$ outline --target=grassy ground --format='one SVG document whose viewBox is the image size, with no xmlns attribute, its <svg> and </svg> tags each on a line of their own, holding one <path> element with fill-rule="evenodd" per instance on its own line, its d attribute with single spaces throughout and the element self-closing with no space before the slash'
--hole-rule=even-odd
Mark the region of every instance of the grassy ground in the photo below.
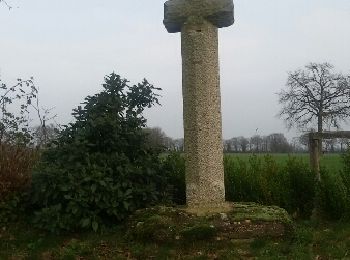
<svg viewBox="0 0 350 260">
<path fill-rule="evenodd" d="M 128 241 L 125 236 L 126 231 L 121 227 L 114 227 L 104 233 L 82 233 L 59 235 L 49 234 L 32 228 L 26 224 L 0 225 L 0 260 L 11 259 L 350 259 L 350 223 L 335 223 L 325 222 L 321 223 L 305 222 L 297 222 L 296 231 L 293 237 L 283 240 L 258 239 L 248 240 L 216 241 L 194 241 L 180 242 L 176 240 L 172 243 L 160 243 Z M 338 170 L 341 166 L 341 155 L 325 155 L 322 159 L 322 164 L 331 170 Z M 283 163 L 289 156 L 285 154 L 272 154 L 278 163 Z M 229 154 L 234 159 L 248 160 L 250 154 Z M 309 161 L 308 154 L 295 154 L 307 163 Z"/>
<path fill-rule="evenodd" d="M 219 241 L 190 241 L 186 243 L 174 242 L 170 244 L 159 244 L 144 242 L 127 241 L 124 237 L 125 232 L 120 228 L 115 228 L 104 234 L 87 233 L 83 234 L 53 235 L 31 229 L 24 225 L 15 225 L 2 228 L 0 232 L 0 259 L 253 259 L 350 259 L 350 224 L 338 223 L 330 223 L 314 224 L 310 222 L 301 222 L 297 225 L 295 237 L 284 240 L 272 240 L 266 239 Z"/>
<path fill-rule="evenodd" d="M 342 159 L 341 154 L 326 154 L 322 156 L 321 161 L 321 167 L 325 167 L 331 171 L 338 171 L 341 169 L 342 165 Z M 304 161 L 304 162 L 309 163 L 309 155 L 308 153 L 302 154 L 284 154 L 274 153 L 276 154 L 271 154 L 276 161 L 278 163 L 283 164 L 288 158 L 288 156 L 293 156 L 299 158 Z M 250 156 L 252 156 L 252 154 L 235 153 L 228 153 L 230 154 L 225 154 L 235 159 L 237 159 L 238 158 L 245 161 L 248 161 Z M 262 157 L 266 154 L 257 154 L 258 157 Z"/>
</svg>

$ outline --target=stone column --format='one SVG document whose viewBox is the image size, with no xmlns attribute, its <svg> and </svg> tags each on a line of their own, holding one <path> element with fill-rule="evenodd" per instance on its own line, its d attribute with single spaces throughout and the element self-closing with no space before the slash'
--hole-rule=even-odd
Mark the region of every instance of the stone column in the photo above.
<svg viewBox="0 0 350 260">
<path fill-rule="evenodd" d="M 212 204 L 221 203 L 225 201 L 222 134 L 221 111 L 218 58 L 218 35 L 217 28 L 209 22 L 203 19 L 193 20 L 189 19 L 182 28 L 182 39 L 183 109 L 186 161 L 186 190 L 187 204 L 190 206 L 197 206 L 203 204 Z"/>
<path fill-rule="evenodd" d="M 170 0 L 165 3 L 165 16 L 164 23 L 169 32 L 181 32 L 182 50 L 182 73 L 183 109 L 186 159 L 186 191 L 187 205 L 192 208 L 205 208 L 218 207 L 225 202 L 222 132 L 218 52 L 218 28 L 228 26 L 233 23 L 233 5 L 232 0 Z"/>
</svg>

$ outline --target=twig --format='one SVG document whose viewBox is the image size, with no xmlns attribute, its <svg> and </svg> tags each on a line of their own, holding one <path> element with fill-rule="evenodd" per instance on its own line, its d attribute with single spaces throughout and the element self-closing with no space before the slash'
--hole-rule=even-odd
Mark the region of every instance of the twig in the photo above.
<svg viewBox="0 0 350 260">
<path fill-rule="evenodd" d="M 13 7 L 9 5 L 6 0 L 0 0 L 0 4 L 2 1 L 8 8 L 10 11 L 12 8 Z"/>
</svg>

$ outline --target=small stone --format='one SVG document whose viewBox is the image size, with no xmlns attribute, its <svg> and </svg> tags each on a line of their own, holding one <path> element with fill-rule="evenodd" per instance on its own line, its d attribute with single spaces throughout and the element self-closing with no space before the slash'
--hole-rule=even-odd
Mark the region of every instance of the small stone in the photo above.
<svg viewBox="0 0 350 260">
<path fill-rule="evenodd" d="M 220 216 L 221 220 L 226 221 L 228 220 L 228 217 L 226 213 L 220 213 Z"/>
<path fill-rule="evenodd" d="M 139 227 L 145 223 L 143 222 L 138 222 L 136 226 L 137 227 Z"/>
<path fill-rule="evenodd" d="M 245 221 L 246 224 L 250 224 L 251 222 L 252 221 L 248 219 L 246 220 Z"/>
<path fill-rule="evenodd" d="M 176 236 L 175 238 L 176 240 L 180 240 L 180 236 Z"/>
</svg>

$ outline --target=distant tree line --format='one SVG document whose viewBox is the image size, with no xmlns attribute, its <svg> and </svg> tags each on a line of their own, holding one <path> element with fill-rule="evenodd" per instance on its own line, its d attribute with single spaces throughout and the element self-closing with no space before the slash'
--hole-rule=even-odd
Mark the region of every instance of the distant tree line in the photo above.
<svg viewBox="0 0 350 260">
<path fill-rule="evenodd" d="M 182 152 L 184 149 L 184 138 L 174 139 L 166 135 L 164 131 L 159 127 L 147 127 L 142 130 L 147 134 L 147 144 L 152 147 L 155 147 L 160 149 L 164 149 L 168 151 L 178 151 Z"/>
<path fill-rule="evenodd" d="M 308 135 L 302 135 L 288 140 L 283 133 L 274 133 L 266 136 L 255 135 L 251 137 L 243 137 L 245 136 L 234 137 L 223 141 L 224 152 L 227 153 L 304 153 L 308 152 Z M 184 138 L 174 139 L 166 135 L 166 133 L 159 127 L 143 128 L 143 131 L 147 133 L 147 142 L 149 146 L 154 147 L 168 151 L 177 151 L 184 152 Z M 341 139 L 323 140 L 323 151 L 329 153 L 343 152 L 349 147 L 349 140 L 345 138 Z"/>
<path fill-rule="evenodd" d="M 224 152 L 234 152 L 238 153 L 239 152 L 244 153 L 248 152 L 263 153 L 269 152 L 276 153 L 287 153 L 292 151 L 292 147 L 285 136 L 279 133 L 277 133 L 266 136 L 255 135 L 249 138 L 244 137 L 242 136 L 238 137 L 234 137 L 228 140 L 224 140 Z"/>
<path fill-rule="evenodd" d="M 230 153 L 299 153 L 308 152 L 308 135 L 303 135 L 293 138 L 289 140 L 281 133 L 274 133 L 266 136 L 255 135 L 249 138 L 241 136 L 232 138 L 224 141 L 224 152 Z M 340 152 L 344 152 L 349 146 L 349 139 L 343 138 L 339 139 L 325 140 L 323 142 L 323 152 L 333 153 Z"/>
</svg>

